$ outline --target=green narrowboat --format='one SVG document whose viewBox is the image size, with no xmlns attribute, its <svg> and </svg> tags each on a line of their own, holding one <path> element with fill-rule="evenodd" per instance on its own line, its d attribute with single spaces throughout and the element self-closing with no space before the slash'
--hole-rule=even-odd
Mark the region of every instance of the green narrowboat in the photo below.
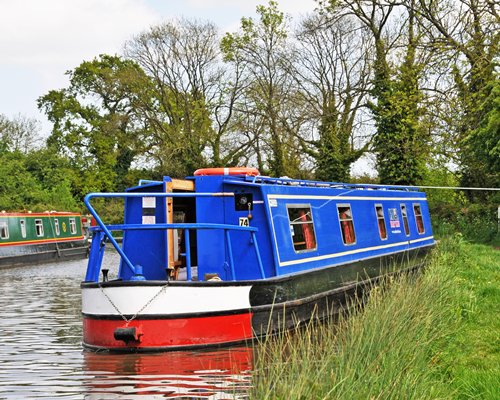
<svg viewBox="0 0 500 400">
<path fill-rule="evenodd" d="M 88 244 L 84 232 L 81 215 L 77 213 L 52 211 L 40 213 L 25 212 L 21 213 L 1 211 L 0 216 L 0 267 L 6 267 L 24 264 L 32 264 L 82 258 L 86 257 L 88 253 Z"/>
</svg>

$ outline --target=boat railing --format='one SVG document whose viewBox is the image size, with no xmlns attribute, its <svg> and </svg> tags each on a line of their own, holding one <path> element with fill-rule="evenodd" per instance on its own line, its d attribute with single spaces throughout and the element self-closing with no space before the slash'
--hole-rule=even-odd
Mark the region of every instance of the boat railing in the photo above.
<svg viewBox="0 0 500 400">
<path fill-rule="evenodd" d="M 245 180 L 249 182 L 267 184 L 278 185 L 295 186 L 312 187 L 335 188 L 346 189 L 351 190 L 355 189 L 364 190 L 391 190 L 402 191 L 419 192 L 421 187 L 408 185 L 394 185 L 355 183 L 331 182 L 327 182 L 302 179 L 297 179 L 285 177 L 277 178 L 257 175 L 259 176 L 246 176 Z"/>
<path fill-rule="evenodd" d="M 236 280 L 236 272 L 233 255 L 230 231 L 242 231 L 249 232 L 254 249 L 261 277 L 265 279 L 265 274 L 256 237 L 259 228 L 227 224 L 207 223 L 165 223 L 143 224 L 105 224 L 90 203 L 92 198 L 105 198 L 158 197 L 162 198 L 189 197 L 233 197 L 234 193 L 222 193 L 90 193 L 85 197 L 84 202 L 90 212 L 95 219 L 97 226 L 91 228 L 93 236 L 85 282 L 97 282 L 104 254 L 104 243 L 108 240 L 119 254 L 124 264 L 133 274 L 131 280 L 144 280 L 142 265 L 134 265 L 112 234 L 111 231 L 163 230 L 182 229 L 184 233 L 186 266 L 186 277 L 188 281 L 192 281 L 190 234 L 191 230 L 204 230 L 208 229 L 223 230 L 229 258 L 228 263 L 230 268 L 232 281 Z"/>
</svg>

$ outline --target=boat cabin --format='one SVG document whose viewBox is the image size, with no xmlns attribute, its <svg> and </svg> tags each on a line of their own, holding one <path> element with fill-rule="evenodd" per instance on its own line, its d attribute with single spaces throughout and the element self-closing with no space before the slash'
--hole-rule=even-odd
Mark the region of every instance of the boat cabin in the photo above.
<svg viewBox="0 0 500 400">
<path fill-rule="evenodd" d="M 118 279 L 123 280 L 236 281 L 259 280 L 344 264 L 365 259 L 376 258 L 433 244 L 434 242 L 425 193 L 411 187 L 333 183 L 243 175 L 209 175 L 199 174 L 179 181 L 166 176 L 162 181 L 143 181 L 140 185 L 127 190 L 125 196 L 125 216 L 123 225 L 109 226 L 110 230 L 123 230 L 122 258 Z M 95 265 L 87 275 L 86 281 L 98 281 L 100 265 Z M 101 256 L 97 247 L 91 252 L 91 263 L 100 264 Z M 94 229 L 96 237 L 102 241 L 107 233 L 100 227 Z"/>
</svg>

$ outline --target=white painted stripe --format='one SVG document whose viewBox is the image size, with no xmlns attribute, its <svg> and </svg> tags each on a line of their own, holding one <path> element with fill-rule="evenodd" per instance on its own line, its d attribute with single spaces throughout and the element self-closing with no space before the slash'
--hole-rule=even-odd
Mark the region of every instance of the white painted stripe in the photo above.
<svg viewBox="0 0 500 400">
<path fill-rule="evenodd" d="M 274 225 L 274 216 L 269 200 L 272 199 L 276 199 L 323 200 L 337 200 L 341 201 L 350 200 L 370 200 L 381 201 L 385 200 L 404 201 L 427 201 L 426 197 L 419 198 L 407 197 L 409 198 L 373 197 L 357 197 L 337 195 L 338 196 L 325 196 L 307 195 L 309 196 L 293 195 L 268 194 L 267 199 L 269 214 L 271 216 L 271 220 L 275 253 L 277 257 L 278 266 L 282 266 L 298 264 L 302 262 L 309 260 L 309 258 L 296 261 L 290 261 L 282 262 L 278 244 L 276 232 Z M 339 257 L 334 254 L 328 254 L 330 255 L 318 256 L 321 259 Z M 351 252 L 345 252 L 338 256 L 349 254 Z M 407 244 L 407 241 L 403 242 Z"/>
<path fill-rule="evenodd" d="M 291 195 L 269 194 L 267 199 L 288 199 L 321 200 L 368 200 L 381 201 L 385 200 L 400 201 L 427 201 L 426 197 L 385 197 L 381 196 L 375 197 L 348 196 L 344 196 L 341 194 L 334 196 L 308 195 Z"/>
<path fill-rule="evenodd" d="M 252 285 L 247 286 L 217 286 L 211 287 L 161 286 L 130 286 L 99 288 L 82 288 L 82 312 L 94 315 L 134 315 L 140 311 L 140 315 L 166 315 L 191 313 L 226 311 L 250 308 L 249 293 Z M 115 308 L 112 303 L 114 303 L 119 312 Z"/>
<path fill-rule="evenodd" d="M 407 241 L 400 242 L 377 246 L 375 246 L 358 249 L 337 253 L 333 253 L 320 256 L 306 258 L 288 261 L 282 262 L 280 261 L 279 266 L 285 266 L 294 265 L 303 263 L 317 261 L 327 259 L 336 258 L 348 255 L 361 253 L 369 251 L 378 250 L 395 247 L 411 244 L 433 239 L 433 236 L 428 236 L 428 237 Z"/>
</svg>

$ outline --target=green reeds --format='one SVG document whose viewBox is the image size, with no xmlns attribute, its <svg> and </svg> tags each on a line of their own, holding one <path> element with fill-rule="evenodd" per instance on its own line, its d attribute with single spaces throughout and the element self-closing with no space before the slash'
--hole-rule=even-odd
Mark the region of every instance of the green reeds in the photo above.
<svg viewBox="0 0 500 400">
<path fill-rule="evenodd" d="M 457 283 L 457 269 L 464 268 L 464 253 L 459 238 L 442 242 L 424 271 L 417 275 L 404 275 L 388 279 L 372 289 L 367 299 L 354 299 L 351 309 L 337 319 L 323 323 L 312 322 L 298 330 L 283 333 L 259 344 L 256 349 L 255 374 L 250 397 L 256 399 L 435 399 L 457 398 L 467 384 L 456 381 L 450 349 L 462 327 L 463 314 L 471 306 L 464 298 L 464 288 Z"/>
</svg>

